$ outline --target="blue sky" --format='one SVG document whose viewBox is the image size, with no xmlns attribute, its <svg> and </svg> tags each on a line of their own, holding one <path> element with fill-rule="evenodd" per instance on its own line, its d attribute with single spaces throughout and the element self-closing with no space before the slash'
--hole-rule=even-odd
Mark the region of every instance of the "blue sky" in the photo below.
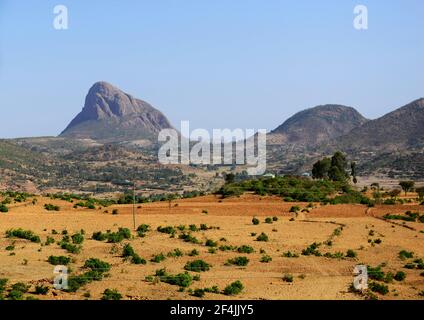
<svg viewBox="0 0 424 320">
<path fill-rule="evenodd" d="M 146 100 L 165 113 L 177 128 L 180 120 L 190 120 L 192 128 L 257 128 L 273 129 L 297 111 L 320 104 L 337 103 L 355 107 L 368 118 L 375 118 L 424 95 L 423 77 L 424 63 L 424 0 L 371 0 L 367 1 L 335 0 L 298 0 L 294 1 L 272 0 L 124 0 L 58 0 L 54 1 L 0 0 L 0 138 L 59 134 L 83 106 L 86 93 L 94 81 L 105 80 L 139 98 Z M 361 32 L 353 28 L 353 8 L 358 4 L 368 5 L 369 13 L 369 29 Z M 69 30 L 57 31 L 52 27 L 54 5 L 65 4 L 69 11 Z"/>
</svg>

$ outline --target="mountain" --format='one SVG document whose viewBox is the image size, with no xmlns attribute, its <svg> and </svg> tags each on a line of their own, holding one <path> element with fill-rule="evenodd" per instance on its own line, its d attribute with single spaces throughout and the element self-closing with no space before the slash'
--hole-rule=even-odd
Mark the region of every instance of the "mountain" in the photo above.
<svg viewBox="0 0 424 320">
<path fill-rule="evenodd" d="M 365 124 L 368 120 L 353 108 L 340 105 L 322 105 L 302 111 L 294 115 L 273 131 L 271 133 L 268 140 L 270 144 L 294 144 L 308 147 L 327 142 L 333 139 L 346 134 L 355 128 Z"/>
<path fill-rule="evenodd" d="M 408 149 L 424 148 L 424 98 L 421 98 L 375 120 L 369 121 L 361 126 L 354 129 L 349 133 L 334 141 L 334 146 L 347 152 L 352 151 L 374 151 L 383 150 L 386 152 L 390 150 L 396 151 L 400 151 Z"/>
<path fill-rule="evenodd" d="M 153 107 L 147 102 L 137 99 L 106 82 L 97 82 L 91 88 L 87 94 L 84 107 L 80 113 L 75 117 L 64 131 L 59 136 L 64 137 L 82 139 L 91 139 L 103 142 L 118 142 L 136 140 L 148 140 L 152 141 L 156 140 L 158 132 L 163 129 L 172 127 L 167 118 L 158 110 Z"/>
</svg>

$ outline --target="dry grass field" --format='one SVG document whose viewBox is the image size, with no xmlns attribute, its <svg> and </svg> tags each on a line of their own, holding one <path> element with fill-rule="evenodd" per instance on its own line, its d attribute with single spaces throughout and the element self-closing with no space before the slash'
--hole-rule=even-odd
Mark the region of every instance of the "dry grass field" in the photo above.
<svg viewBox="0 0 424 320">
<path fill-rule="evenodd" d="M 84 208 L 73 209 L 73 203 L 38 196 L 35 206 L 30 198 L 26 203 L 10 204 L 8 213 L 0 213 L 0 279 L 8 279 L 8 285 L 21 282 L 32 285 L 25 297 L 32 296 L 41 299 L 100 299 L 105 289 L 117 289 L 124 299 L 199 299 L 192 294 L 195 289 L 218 287 L 218 292 L 205 294 L 204 299 L 332 299 L 366 299 L 366 295 L 355 293 L 349 290 L 354 278 L 353 269 L 358 263 L 375 267 L 382 264 L 382 272 L 395 274 L 400 271 L 405 272 L 406 278 L 400 281 L 394 280 L 380 283 L 388 286 L 388 294 L 372 293 L 379 299 L 424 299 L 420 295 L 424 290 L 424 270 L 404 268 L 405 264 L 419 258 L 424 258 L 424 224 L 412 222 L 389 222 L 380 218 L 387 213 L 402 214 L 409 210 L 424 214 L 424 206 L 414 205 L 387 205 L 368 208 L 363 205 L 314 205 L 308 212 L 290 213 L 290 208 L 296 205 L 302 209 L 307 207 L 308 203 L 287 203 L 278 198 L 258 196 L 247 194 L 239 198 L 222 199 L 211 196 L 165 202 L 159 202 L 139 205 L 136 210 L 136 225 L 146 224 L 150 226 L 144 237 L 139 237 L 133 228 L 132 205 L 119 205 L 92 210 Z M 71 257 L 70 269 L 72 275 L 79 275 L 86 271 L 83 267 L 86 259 L 95 258 L 110 263 L 111 268 L 100 281 L 93 281 L 81 287 L 75 292 L 65 292 L 53 289 L 53 266 L 48 261 L 49 256 L 62 256 Z M 155 276 L 156 270 L 165 269 L 167 273 L 173 275 L 185 272 L 184 267 L 187 262 L 200 259 L 211 265 L 209 271 L 188 273 L 201 276 L 183 291 L 177 286 L 160 281 Z M 85 238 L 80 253 L 71 254 L 57 244 L 63 239 L 62 231 L 66 229 L 70 236 L 82 230 Z M 93 232 L 117 231 L 119 227 L 132 229 L 132 237 L 117 243 L 110 243 L 91 239 Z M 41 243 L 34 243 L 27 240 L 6 236 L 6 231 L 18 228 L 32 231 L 41 238 Z M 201 223 L 212 229 L 190 232 L 200 243 L 185 242 L 178 236 L 183 233 L 176 227 L 184 225 L 188 234 L 189 225 L 195 225 L 200 228 Z M 134 264 L 122 257 L 123 248 L 129 242 L 137 254 L 146 260 L 146 264 Z M 224 288 L 239 279 L 245 287 L 240 294 L 233 296 L 223 295 Z M 317 248 L 322 256 L 302 255 L 302 251 L 314 242 L 322 244 Z M 227 260 L 246 256 L 249 260 L 247 266 L 228 265 Z M 34 295 L 35 286 L 46 285 L 51 289 L 46 295 Z M 173 226 L 176 231 L 175 236 L 157 231 L 158 226 Z M 403 260 L 398 255 L 403 250 L 414 253 L 414 258 Z M 243 245 L 253 247 L 254 253 L 241 253 L 236 250 Z M 45 203 L 60 206 L 60 211 L 47 211 L 44 207 Z M 184 254 L 178 257 L 166 256 L 177 248 Z M 165 256 L 164 260 L 157 263 L 150 260 L 161 253 Z M 261 232 L 268 236 L 269 241 L 256 241 Z M 346 257 L 347 250 L 353 250 L 357 257 Z M 55 243 L 44 245 L 48 237 L 54 238 Z M 214 240 L 216 247 L 205 245 L 207 240 Z M 295 258 L 283 257 L 288 252 L 296 254 Z M 264 222 L 267 217 L 276 217 L 272 223 Z M 251 222 L 255 216 L 260 222 L 257 226 Z M 194 249 L 198 251 L 198 256 L 188 256 Z M 272 261 L 263 262 L 264 256 Z M 119 214 L 111 214 L 115 208 Z"/>
</svg>

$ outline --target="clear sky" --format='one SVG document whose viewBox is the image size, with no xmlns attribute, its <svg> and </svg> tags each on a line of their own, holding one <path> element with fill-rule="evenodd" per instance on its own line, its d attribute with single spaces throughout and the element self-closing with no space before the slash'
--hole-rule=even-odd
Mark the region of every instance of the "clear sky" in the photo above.
<svg viewBox="0 0 424 320">
<path fill-rule="evenodd" d="M 83 106 L 86 93 L 94 82 L 104 80 L 139 98 L 146 100 L 165 113 L 176 127 L 180 120 L 190 120 L 192 128 L 256 128 L 273 129 L 297 111 L 320 104 L 337 103 L 355 107 L 368 118 L 375 118 L 424 95 L 424 0 L 292 0 L 74 0 L 0 0 L 0 138 L 59 134 Z M 69 30 L 59 32 L 53 28 L 53 7 L 59 4 L 67 5 L 69 12 Z M 353 8 L 358 4 L 367 5 L 369 12 L 369 29 L 361 32 L 353 28 Z"/>
</svg>

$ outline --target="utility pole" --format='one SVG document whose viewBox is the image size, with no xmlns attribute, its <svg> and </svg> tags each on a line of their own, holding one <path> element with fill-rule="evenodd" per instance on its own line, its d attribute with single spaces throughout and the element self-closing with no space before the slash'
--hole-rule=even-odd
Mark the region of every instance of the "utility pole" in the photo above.
<svg viewBox="0 0 424 320">
<path fill-rule="evenodd" d="M 133 182 L 133 226 L 135 231 L 136 229 L 136 215 L 135 211 L 136 201 L 135 191 L 136 187 L 135 179 Z"/>
</svg>

